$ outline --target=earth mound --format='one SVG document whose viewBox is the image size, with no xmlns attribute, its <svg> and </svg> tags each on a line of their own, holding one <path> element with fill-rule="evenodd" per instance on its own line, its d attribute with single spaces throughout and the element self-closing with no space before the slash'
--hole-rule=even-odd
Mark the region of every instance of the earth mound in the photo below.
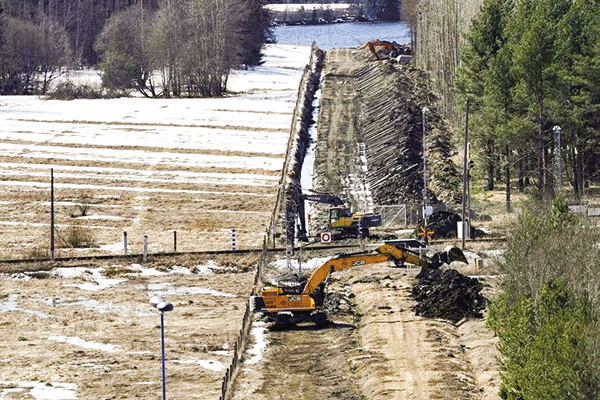
<svg viewBox="0 0 600 400">
<path fill-rule="evenodd" d="M 482 287 L 481 283 L 475 278 L 468 277 L 453 269 L 443 270 L 424 270 L 417 276 L 418 282 L 412 287 L 412 294 L 417 303 L 413 308 L 417 315 L 430 318 L 440 318 L 449 320 L 455 323 L 462 319 L 471 317 L 482 318 L 482 310 L 486 307 L 487 299 L 480 292 Z"/>
</svg>

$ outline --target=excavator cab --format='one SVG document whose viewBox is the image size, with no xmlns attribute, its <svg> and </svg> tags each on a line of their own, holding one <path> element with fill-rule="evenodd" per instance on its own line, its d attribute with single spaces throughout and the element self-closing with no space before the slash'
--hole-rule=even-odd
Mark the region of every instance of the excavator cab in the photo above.
<svg viewBox="0 0 600 400">
<path fill-rule="evenodd" d="M 329 220 L 330 226 L 335 226 L 335 225 L 340 219 L 345 218 L 351 218 L 352 216 L 351 210 L 347 209 L 349 208 L 337 206 L 339 207 L 334 207 L 330 209 L 330 216 Z"/>
</svg>

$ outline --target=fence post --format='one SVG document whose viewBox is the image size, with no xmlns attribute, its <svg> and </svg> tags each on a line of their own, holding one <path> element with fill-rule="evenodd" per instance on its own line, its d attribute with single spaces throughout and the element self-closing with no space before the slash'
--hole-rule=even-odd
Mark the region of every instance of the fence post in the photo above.
<svg viewBox="0 0 600 400">
<path fill-rule="evenodd" d="M 146 263 L 147 261 L 147 254 L 148 236 L 144 234 L 143 254 L 143 263 Z"/>
<path fill-rule="evenodd" d="M 127 256 L 128 252 L 127 235 L 127 231 L 124 231 L 123 234 L 124 251 L 124 255 Z"/>
<path fill-rule="evenodd" d="M 231 232 L 232 236 L 232 250 L 235 251 L 236 251 L 236 228 L 232 228 Z"/>
<path fill-rule="evenodd" d="M 53 261 L 55 260 L 55 234 L 54 229 L 55 231 L 54 220 L 54 179 L 53 168 L 51 168 L 51 206 L 50 208 L 51 214 L 50 245 L 50 260 Z"/>
<path fill-rule="evenodd" d="M 173 232 L 173 247 L 175 254 L 177 251 L 177 232 L 175 229 Z"/>
</svg>

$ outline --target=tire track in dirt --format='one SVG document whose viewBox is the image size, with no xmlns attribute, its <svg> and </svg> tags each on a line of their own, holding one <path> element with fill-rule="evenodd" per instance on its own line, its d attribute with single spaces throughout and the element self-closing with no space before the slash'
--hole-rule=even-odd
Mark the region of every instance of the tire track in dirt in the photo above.
<svg viewBox="0 0 600 400">
<path fill-rule="evenodd" d="M 458 342 L 458 334 L 455 327 L 446 321 L 426 319 L 416 316 L 411 309 L 414 302 L 409 294 L 414 280 L 413 276 L 384 265 L 371 267 L 354 269 L 344 274 L 351 286 L 355 299 L 356 307 L 362 314 L 359 330 L 360 346 L 366 353 L 380 355 L 374 359 L 379 360 L 375 363 L 363 359 L 356 362 L 364 372 L 360 381 L 365 395 L 371 400 L 405 398 L 426 400 L 431 398 L 470 399 L 474 398 L 475 390 L 469 362 L 464 355 Z"/>
</svg>

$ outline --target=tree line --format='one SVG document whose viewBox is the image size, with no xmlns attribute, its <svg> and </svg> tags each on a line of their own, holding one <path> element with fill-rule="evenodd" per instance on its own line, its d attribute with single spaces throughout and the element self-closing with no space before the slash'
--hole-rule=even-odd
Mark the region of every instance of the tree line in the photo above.
<svg viewBox="0 0 600 400">
<path fill-rule="evenodd" d="M 333 3 L 350 4 L 360 11 L 360 15 L 368 19 L 382 21 L 396 21 L 400 20 L 401 7 L 400 0 L 270 0 L 270 4 L 326 4 Z"/>
<path fill-rule="evenodd" d="M 600 250 L 598 246 L 600 235 L 597 229 L 590 229 L 586 218 L 570 213 L 565 202 L 559 196 L 552 205 L 537 203 L 528 204 L 511 230 L 505 252 L 499 266 L 503 277 L 502 292 L 488 308 L 487 324 L 499 338 L 498 349 L 501 354 L 500 363 L 502 379 L 499 395 L 503 400 L 553 399 L 584 400 L 600 399 L 600 323 L 598 310 L 600 305 Z"/>
<path fill-rule="evenodd" d="M 540 197 L 554 196 L 560 189 L 556 186 L 563 176 L 572 185 L 575 195 L 580 195 L 588 183 L 599 181 L 600 151 L 598 136 L 600 125 L 600 3 L 596 0 L 579 1 L 565 0 L 485 0 L 480 11 L 473 20 L 460 56 L 462 64 L 458 69 L 456 86 L 463 99 L 468 99 L 470 104 L 469 127 L 478 149 L 488 189 L 493 191 L 498 181 L 504 181 L 507 191 L 507 207 L 510 207 L 510 184 L 514 177 L 520 190 L 534 183 Z M 556 166 L 564 166 L 562 173 Z"/>
<path fill-rule="evenodd" d="M 103 73 L 103 82 L 107 88 L 120 91 L 137 90 L 147 96 L 218 96 L 225 91 L 229 72 L 233 67 L 259 65 L 262 61 L 261 50 L 264 44 L 273 41 L 268 15 L 261 0 L 81 0 L 71 2 L 52 0 L 0 0 L 0 94 L 45 93 L 50 82 L 65 70 L 85 66 L 99 66 Z"/>
</svg>

